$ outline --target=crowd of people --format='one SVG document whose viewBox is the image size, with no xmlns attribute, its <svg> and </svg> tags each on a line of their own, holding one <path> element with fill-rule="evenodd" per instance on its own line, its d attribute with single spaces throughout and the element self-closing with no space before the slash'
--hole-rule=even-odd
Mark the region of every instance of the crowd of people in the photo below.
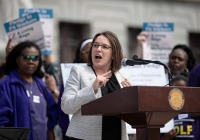
<svg viewBox="0 0 200 140">
<path fill-rule="evenodd" d="M 181 44 L 177 44 L 179 45 L 174 46 L 170 54 L 169 55 L 168 66 L 173 77 L 172 82 L 172 86 L 176 86 L 187 87 L 185 86 L 194 87 L 199 87 L 200 85 L 199 79 L 200 80 L 198 69 L 199 70 L 200 68 L 200 64 L 195 67 L 196 63 L 196 60 L 191 49 L 187 45 Z M 200 113 L 199 115 L 193 114 L 180 114 L 174 118 L 174 129 L 170 130 L 167 134 L 162 135 L 162 140 L 196 140 L 200 139 L 199 126 L 200 128 Z M 142 57 L 142 47 L 143 43 L 147 41 L 148 33 L 146 32 L 141 32 L 137 37 L 138 42 L 137 51 L 138 55 Z"/>
<path fill-rule="evenodd" d="M 1 62 L 0 67 L 0 127 L 22 127 L 31 129 L 28 140 L 43 140 L 47 139 L 52 140 L 106 140 L 110 139 L 119 140 L 127 140 L 128 138 L 124 121 L 115 116 L 85 116 L 81 115 L 81 106 L 89 102 L 93 101 L 121 88 L 132 86 L 129 74 L 120 70 L 121 66 L 121 61 L 124 56 L 122 52 L 122 47 L 116 35 L 110 31 L 98 32 L 92 39 L 86 39 L 80 42 L 77 46 L 76 56 L 73 63 L 86 63 L 86 65 L 78 65 L 71 68 L 69 77 L 65 86 L 61 80 L 60 82 L 58 65 L 56 65 L 53 59 L 53 54 L 42 56 L 39 46 L 33 42 L 27 41 L 11 46 L 11 39 L 9 39 L 6 48 L 6 58 Z M 196 61 L 191 49 L 187 45 L 177 44 L 172 50 L 169 56 L 168 66 L 173 77 L 172 82 L 172 86 L 181 86 L 200 87 L 200 64 L 195 67 Z M 170 130 L 169 132 L 161 136 L 161 140 L 196 140 L 200 139 L 199 126 L 200 128 L 200 118 L 198 114 L 180 114 L 174 118 L 175 129 Z M 142 58 L 142 47 L 148 35 L 146 32 L 141 32 L 137 37 L 138 44 L 136 54 Z M 180 133 L 179 128 L 186 130 L 191 125 L 191 130 L 186 133 Z M 73 114 L 70 122 L 69 114 Z M 42 71 L 43 66 L 44 72 Z"/>
</svg>

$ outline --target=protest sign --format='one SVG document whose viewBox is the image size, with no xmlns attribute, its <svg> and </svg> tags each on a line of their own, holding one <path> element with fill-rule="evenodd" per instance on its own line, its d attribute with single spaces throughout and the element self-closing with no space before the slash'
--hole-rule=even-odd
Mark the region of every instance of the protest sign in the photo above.
<svg viewBox="0 0 200 140">
<path fill-rule="evenodd" d="M 165 74 L 163 66 L 155 64 L 147 64 L 149 65 L 144 65 L 126 66 L 121 68 L 122 71 L 126 71 L 125 72 L 130 74 L 130 81 L 132 85 L 136 85 L 157 86 L 164 86 L 168 83 L 168 79 L 166 78 L 166 74 Z M 64 87 L 65 85 L 67 80 L 70 74 L 70 71 L 72 66 L 81 65 L 87 65 L 83 63 L 62 63 L 61 66 L 61 70 L 63 81 Z"/>
<path fill-rule="evenodd" d="M 19 9 L 19 17 L 22 17 L 32 13 L 37 12 L 39 15 L 42 26 L 43 32 L 44 32 L 45 40 L 45 47 L 43 52 L 41 52 L 45 55 L 48 55 L 52 53 L 52 43 L 53 27 L 53 10 L 51 9 L 44 9 L 36 8 L 32 8 L 30 9 Z"/>
<path fill-rule="evenodd" d="M 75 63 L 77 64 L 73 63 L 62 63 L 60 64 L 61 68 L 61 72 L 62 76 L 63 84 L 65 86 L 67 80 L 70 74 L 70 71 L 73 66 L 80 65 L 88 65 L 85 63 Z"/>
<path fill-rule="evenodd" d="M 121 70 L 130 74 L 130 80 L 131 84 L 136 86 L 136 85 L 155 86 L 166 86 L 164 85 L 168 84 L 168 80 L 164 71 L 164 70 L 163 66 L 155 64 L 149 64 L 147 65 L 142 65 L 130 66 L 122 67 Z M 78 63 L 62 63 L 61 66 L 61 70 L 63 81 L 64 87 L 66 84 L 66 82 L 70 74 L 70 71 L 73 66 L 78 65 L 86 65 L 88 64 Z M 165 133 L 172 129 L 174 126 L 173 119 L 166 124 L 164 128 L 161 128 L 161 132 L 165 132 Z M 131 128 L 133 127 L 126 123 L 127 133 L 130 134 L 135 134 L 136 132 L 136 130 Z M 71 119 L 71 114 L 70 117 Z"/>
<path fill-rule="evenodd" d="M 29 15 L 28 15 L 21 18 L 16 19 L 6 23 L 4 25 L 6 32 L 9 38 L 12 39 L 11 45 L 15 45 L 19 43 L 20 42 L 27 41 L 31 41 L 35 42 L 40 48 L 42 52 L 44 49 L 44 36 L 41 24 L 40 22 L 38 13 L 34 13 Z"/>
<path fill-rule="evenodd" d="M 155 60 L 160 61 L 166 64 L 168 61 L 168 57 L 173 47 L 173 40 L 174 24 L 172 23 L 155 22 L 152 22 L 148 23 L 144 23 L 143 25 L 143 29 L 141 29 L 145 32 L 149 32 L 148 33 L 147 41 L 143 44 L 143 57 L 144 59 Z"/>
</svg>

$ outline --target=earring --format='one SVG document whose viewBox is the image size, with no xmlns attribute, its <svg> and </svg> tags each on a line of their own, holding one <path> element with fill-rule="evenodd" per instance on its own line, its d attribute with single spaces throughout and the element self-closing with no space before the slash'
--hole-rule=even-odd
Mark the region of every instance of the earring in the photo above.
<svg viewBox="0 0 200 140">
<path fill-rule="evenodd" d="M 184 70 L 185 72 L 189 72 L 189 71 L 186 67 Z"/>
</svg>

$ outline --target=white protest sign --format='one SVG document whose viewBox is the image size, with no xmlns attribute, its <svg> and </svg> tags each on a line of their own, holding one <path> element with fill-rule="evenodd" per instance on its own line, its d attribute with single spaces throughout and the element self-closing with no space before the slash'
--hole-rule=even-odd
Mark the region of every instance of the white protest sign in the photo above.
<svg viewBox="0 0 200 140">
<path fill-rule="evenodd" d="M 155 60 L 160 61 L 166 64 L 168 61 L 168 57 L 173 47 L 173 40 L 174 25 L 173 23 L 159 22 L 151 22 L 149 23 L 144 23 L 143 25 L 143 29 L 141 29 L 145 32 L 148 32 L 149 36 L 148 34 L 147 40 L 143 45 L 143 57 L 144 59 Z"/>
<path fill-rule="evenodd" d="M 52 43 L 53 27 L 53 10 L 51 9 L 42 9 L 36 8 L 32 8 L 30 9 L 19 9 L 19 17 L 22 17 L 32 13 L 37 12 L 39 15 L 42 26 L 43 32 L 44 32 L 45 40 L 45 48 L 43 52 L 41 52 L 45 55 L 48 55 L 52 53 Z"/>
<path fill-rule="evenodd" d="M 122 67 L 121 70 L 126 72 L 130 74 L 130 81 L 132 84 L 133 85 L 137 85 L 156 86 L 163 86 L 167 84 L 168 84 L 168 79 L 166 79 L 166 77 L 163 66 L 155 64 L 150 64 L 146 65 L 142 65 L 130 66 Z M 70 74 L 70 69 L 71 71 L 72 66 L 79 65 L 87 65 L 83 63 L 62 63 L 61 66 L 61 70 L 63 81 L 64 87 L 66 84 L 66 82 Z M 174 126 L 173 120 L 172 120 L 166 124 L 164 128 L 161 128 L 161 132 L 165 132 L 165 133 L 172 129 Z M 129 134 L 135 134 L 136 132 L 136 130 L 132 128 L 129 124 L 126 123 L 126 127 L 128 135 Z M 70 115 L 70 119 L 71 117 L 73 115 Z"/>
<path fill-rule="evenodd" d="M 138 85 L 155 86 L 165 86 L 167 84 L 166 75 L 165 75 L 163 66 L 155 64 L 149 64 L 147 65 L 140 65 L 130 66 L 122 67 L 121 69 L 124 71 L 128 72 L 130 75 L 130 81 L 132 84 L 133 85 Z"/>
<path fill-rule="evenodd" d="M 41 24 L 40 22 L 38 13 L 34 13 L 29 15 L 28 15 L 21 18 L 16 19 L 6 23 L 4 23 L 4 26 L 7 34 L 10 39 L 12 39 L 11 45 L 15 45 L 19 43 L 19 42 L 28 41 L 32 41 L 36 43 L 40 48 L 42 52 L 44 49 L 44 36 Z"/>
<path fill-rule="evenodd" d="M 66 84 L 66 82 L 70 74 L 70 71 L 73 66 L 80 65 L 86 65 L 86 63 L 75 63 L 77 64 L 73 63 L 62 63 L 60 64 L 61 68 L 61 71 L 63 82 L 64 87 Z"/>
</svg>

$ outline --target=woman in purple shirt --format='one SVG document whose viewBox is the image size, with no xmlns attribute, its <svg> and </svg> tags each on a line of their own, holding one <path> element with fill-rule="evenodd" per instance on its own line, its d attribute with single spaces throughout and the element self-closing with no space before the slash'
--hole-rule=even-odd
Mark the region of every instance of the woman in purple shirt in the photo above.
<svg viewBox="0 0 200 140">
<path fill-rule="evenodd" d="M 35 43 L 31 42 L 22 42 L 17 45 L 8 55 L 6 59 L 6 63 L 5 67 L 7 76 L 1 80 L 0 85 L 0 107 L 1 105 L 0 114 L 0 127 L 19 127 L 30 128 L 31 131 L 28 137 L 29 140 L 46 140 L 48 139 L 53 140 L 54 138 L 53 129 L 57 122 L 57 105 L 54 100 L 50 92 L 47 88 L 45 84 L 41 79 L 45 75 L 41 70 L 42 62 L 40 49 Z"/>
</svg>

